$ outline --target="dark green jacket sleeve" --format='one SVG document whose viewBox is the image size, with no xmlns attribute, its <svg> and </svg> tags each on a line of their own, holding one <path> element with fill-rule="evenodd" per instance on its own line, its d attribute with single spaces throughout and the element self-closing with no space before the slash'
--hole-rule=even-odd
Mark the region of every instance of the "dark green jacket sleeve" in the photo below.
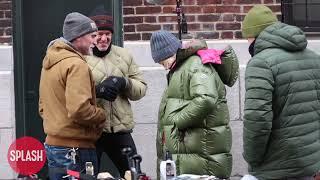
<svg viewBox="0 0 320 180">
<path fill-rule="evenodd" d="M 246 69 L 245 78 L 246 93 L 245 96 L 244 119 L 243 135 L 244 147 L 244 152 L 243 154 L 244 158 L 250 166 L 255 165 L 261 163 L 266 152 L 268 142 L 272 126 L 273 115 L 272 106 L 272 102 L 274 82 L 273 75 L 271 70 L 267 63 L 260 59 L 253 58 L 249 63 Z"/>
<path fill-rule="evenodd" d="M 200 124 L 203 124 L 202 120 L 203 121 L 207 115 L 210 110 L 215 107 L 218 97 L 217 87 L 216 81 L 213 74 L 209 74 L 200 71 L 192 73 L 190 80 L 189 88 L 191 100 L 190 103 L 179 112 L 171 116 L 172 120 L 176 125 L 178 129 L 184 129 L 190 127 L 196 127 Z"/>
</svg>

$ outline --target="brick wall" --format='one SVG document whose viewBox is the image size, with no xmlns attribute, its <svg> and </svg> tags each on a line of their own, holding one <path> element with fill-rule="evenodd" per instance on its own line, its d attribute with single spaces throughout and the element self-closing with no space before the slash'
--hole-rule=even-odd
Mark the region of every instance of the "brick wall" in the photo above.
<svg viewBox="0 0 320 180">
<path fill-rule="evenodd" d="M 189 34 L 184 36 L 184 38 L 224 39 L 241 39 L 241 22 L 248 11 L 254 4 L 265 4 L 280 16 L 281 10 L 280 4 L 281 0 L 182 0 L 183 4 L 183 9 L 186 15 Z M 123 0 L 124 32 L 124 40 L 149 40 L 152 32 L 161 29 L 167 30 L 176 33 L 178 32 L 177 17 L 175 12 L 176 4 L 176 0 L 166 0 L 163 5 L 153 5 L 146 2 L 146 0 Z"/>
<path fill-rule="evenodd" d="M 246 12 L 255 4 L 265 4 L 271 8 L 275 12 L 280 15 L 280 0 L 182 0 L 184 12 L 185 12 L 188 24 L 189 35 L 184 37 L 188 38 L 223 39 L 237 39 L 241 38 L 241 22 Z M 166 0 L 165 4 L 160 6 L 147 3 L 146 0 L 123 0 L 124 32 L 124 40 L 149 40 L 152 32 L 161 29 L 168 30 L 174 33 L 177 33 L 177 18 L 175 13 L 176 1 L 174 0 Z M 7 43 L 12 44 L 12 14 L 11 10 L 12 6 L 12 0 L 0 0 L 0 44 Z"/>
<path fill-rule="evenodd" d="M 11 10 L 12 6 L 12 1 L 10 0 L 0 0 L 0 44 L 9 43 L 7 44 L 12 44 L 12 18 L 11 20 L 12 14 Z"/>
</svg>

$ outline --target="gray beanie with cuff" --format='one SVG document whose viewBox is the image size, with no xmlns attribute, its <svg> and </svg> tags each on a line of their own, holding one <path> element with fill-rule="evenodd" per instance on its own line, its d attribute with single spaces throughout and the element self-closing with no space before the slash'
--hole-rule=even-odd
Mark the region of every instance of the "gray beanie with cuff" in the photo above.
<svg viewBox="0 0 320 180">
<path fill-rule="evenodd" d="M 159 63 L 159 62 L 164 60 L 172 56 L 177 53 L 177 50 L 182 47 L 181 41 L 177 38 L 171 33 L 167 31 L 161 30 L 153 33 L 152 34 L 150 41 L 151 51 L 152 57 L 155 62 L 155 63 Z"/>
<path fill-rule="evenodd" d="M 94 21 L 80 13 L 76 12 L 72 12 L 67 15 L 64 21 L 63 30 L 63 36 L 66 40 L 70 42 L 75 39 L 82 36 L 87 34 L 93 32 L 97 31 L 97 27 Z"/>
</svg>

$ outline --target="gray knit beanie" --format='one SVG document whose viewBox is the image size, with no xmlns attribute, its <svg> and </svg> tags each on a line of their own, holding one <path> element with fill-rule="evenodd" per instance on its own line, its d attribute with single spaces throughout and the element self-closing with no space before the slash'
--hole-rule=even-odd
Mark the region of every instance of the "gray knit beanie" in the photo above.
<svg viewBox="0 0 320 180">
<path fill-rule="evenodd" d="M 150 41 L 151 51 L 152 57 L 156 63 L 160 63 L 159 62 L 168 58 L 176 54 L 177 50 L 182 47 L 181 42 L 180 40 L 176 38 L 173 34 L 167 31 L 161 30 L 153 33 L 152 34 Z"/>
<path fill-rule="evenodd" d="M 63 37 L 70 42 L 71 41 L 81 36 L 92 32 L 97 31 L 97 27 L 94 21 L 80 13 L 76 12 L 72 12 L 67 15 L 64 21 L 63 30 Z"/>
</svg>

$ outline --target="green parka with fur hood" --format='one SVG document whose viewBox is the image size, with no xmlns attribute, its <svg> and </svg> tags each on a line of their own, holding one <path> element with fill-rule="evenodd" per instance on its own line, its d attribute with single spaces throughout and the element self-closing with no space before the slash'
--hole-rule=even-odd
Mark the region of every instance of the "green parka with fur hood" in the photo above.
<svg viewBox="0 0 320 180">
<path fill-rule="evenodd" d="M 168 75 L 168 86 L 163 95 L 159 111 L 159 117 L 157 139 L 157 146 L 158 164 L 163 158 L 163 153 L 167 150 L 172 153 L 177 166 L 177 174 L 214 175 L 221 178 L 225 178 L 230 176 L 232 168 L 232 156 L 230 152 L 231 148 L 232 140 L 231 130 L 229 124 L 229 112 L 226 97 L 226 89 L 223 82 L 229 83 L 236 80 L 238 71 L 238 64 L 233 68 L 228 68 L 234 72 L 228 72 L 224 71 L 224 76 L 221 76 L 212 64 L 203 65 L 200 57 L 196 54 L 197 50 L 206 48 L 206 44 L 203 40 L 201 43 L 196 43 L 187 49 L 179 49 L 177 53 L 177 59 L 175 67 L 171 69 Z"/>
</svg>

